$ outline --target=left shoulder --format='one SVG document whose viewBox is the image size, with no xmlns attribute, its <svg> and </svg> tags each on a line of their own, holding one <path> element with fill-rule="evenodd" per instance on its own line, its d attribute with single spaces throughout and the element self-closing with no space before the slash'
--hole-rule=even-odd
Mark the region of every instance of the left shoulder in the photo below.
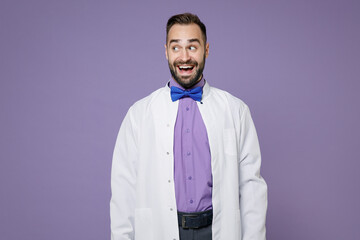
<svg viewBox="0 0 360 240">
<path fill-rule="evenodd" d="M 222 101 L 229 106 L 232 110 L 242 112 L 246 111 L 248 108 L 247 104 L 244 101 L 237 97 L 224 90 L 214 87 L 210 86 L 210 96 L 214 98 L 218 101 Z"/>
</svg>

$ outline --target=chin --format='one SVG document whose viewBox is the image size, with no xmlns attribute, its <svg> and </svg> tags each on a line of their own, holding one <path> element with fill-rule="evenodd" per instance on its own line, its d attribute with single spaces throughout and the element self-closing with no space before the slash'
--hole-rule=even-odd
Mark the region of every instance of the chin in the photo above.
<svg viewBox="0 0 360 240">
<path fill-rule="evenodd" d="M 202 75 L 202 71 L 200 71 L 197 69 L 195 70 L 193 74 L 189 75 L 182 76 L 177 70 L 178 69 L 174 68 L 169 64 L 170 71 L 173 78 L 176 82 L 184 88 L 187 89 L 192 87 L 200 80 Z"/>
<path fill-rule="evenodd" d="M 188 88 L 190 88 L 194 86 L 198 81 L 199 80 L 195 80 L 191 78 L 192 79 L 188 79 L 184 81 L 185 80 L 179 79 L 178 78 L 178 83 L 183 87 L 187 89 Z"/>
</svg>

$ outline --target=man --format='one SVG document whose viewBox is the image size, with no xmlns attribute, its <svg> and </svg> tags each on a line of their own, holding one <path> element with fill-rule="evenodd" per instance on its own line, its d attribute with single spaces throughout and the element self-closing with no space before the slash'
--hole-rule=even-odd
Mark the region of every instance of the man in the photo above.
<svg viewBox="0 0 360 240">
<path fill-rule="evenodd" d="M 129 109 L 120 128 L 114 151 L 111 181 L 112 188 L 111 211 L 111 232 L 112 240 L 136 239 L 157 240 L 170 239 L 193 240 L 265 240 L 265 220 L 267 205 L 267 186 L 260 174 L 260 151 L 256 131 L 247 106 L 239 99 L 226 92 L 210 86 L 205 80 L 202 73 L 209 53 L 205 26 L 196 15 L 186 13 L 173 16 L 168 20 L 165 52 L 172 77 L 166 86 L 137 102 Z"/>
</svg>

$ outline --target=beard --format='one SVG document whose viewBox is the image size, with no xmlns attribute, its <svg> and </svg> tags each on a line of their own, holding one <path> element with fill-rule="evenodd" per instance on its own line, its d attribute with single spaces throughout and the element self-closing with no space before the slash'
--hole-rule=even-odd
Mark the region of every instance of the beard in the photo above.
<svg viewBox="0 0 360 240">
<path fill-rule="evenodd" d="M 199 63 L 193 60 L 189 60 L 185 62 L 181 61 L 176 61 L 172 64 L 168 61 L 170 71 L 172 76 L 177 83 L 181 86 L 186 89 L 188 89 L 194 86 L 200 79 L 203 73 L 204 68 L 205 64 L 205 55 L 204 53 L 203 61 Z M 195 74 L 194 74 L 190 76 L 183 77 L 176 73 L 177 64 L 178 65 L 182 65 L 180 64 L 185 64 L 194 65 L 194 68 L 197 68 Z"/>
</svg>

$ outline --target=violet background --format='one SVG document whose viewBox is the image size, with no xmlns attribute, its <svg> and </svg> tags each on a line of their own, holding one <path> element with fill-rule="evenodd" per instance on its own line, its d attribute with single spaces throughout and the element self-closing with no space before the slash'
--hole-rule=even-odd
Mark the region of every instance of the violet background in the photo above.
<svg viewBox="0 0 360 240">
<path fill-rule="evenodd" d="M 215 1 L 108 1 L 0 0 L 0 240 L 31 239 L 35 240 L 110 239 L 109 203 L 111 158 L 117 132 L 127 109 L 137 100 L 164 85 L 170 76 L 164 53 L 165 23 L 171 15 L 187 11 L 195 12 L 207 26 L 210 54 L 205 67 L 205 76 L 210 84 L 228 91 L 244 100 L 250 107 L 258 132 L 263 157 L 262 174 L 269 185 L 269 204 L 267 220 L 267 240 L 360 239 L 359 137 L 360 129 L 359 93 L 360 57 L 360 2 L 348 0 L 315 0 L 295 1 L 291 0 Z"/>
</svg>

